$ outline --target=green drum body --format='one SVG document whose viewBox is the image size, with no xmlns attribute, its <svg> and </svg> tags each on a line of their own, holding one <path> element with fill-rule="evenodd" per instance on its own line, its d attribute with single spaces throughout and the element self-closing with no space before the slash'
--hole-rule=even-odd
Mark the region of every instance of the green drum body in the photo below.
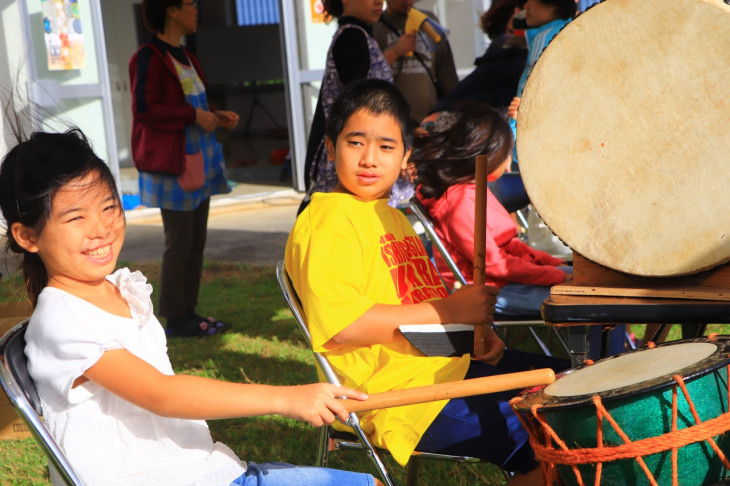
<svg viewBox="0 0 730 486">
<path fill-rule="evenodd" d="M 532 405 L 539 405 L 538 413 L 570 450 L 598 448 L 598 413 L 594 398 L 597 394 L 604 408 L 631 442 L 665 436 L 672 431 L 672 411 L 673 389 L 677 392 L 676 428 L 680 431 L 696 424 L 687 399 L 673 377 L 680 375 L 701 422 L 718 418 L 728 411 L 728 356 L 730 337 L 721 336 L 714 339 L 694 339 L 663 344 L 651 349 L 641 349 L 599 360 L 594 364 L 566 371 L 553 384 L 524 394 L 513 404 L 513 408 L 530 427 L 542 428 L 531 412 Z M 720 481 L 728 473 L 722 460 L 705 439 L 678 448 L 677 471 L 679 485 L 704 485 Z M 603 463 L 599 483 L 607 485 L 650 485 L 650 480 L 635 458 L 604 461 L 597 453 L 595 462 L 577 465 L 583 484 L 595 484 L 598 463 Z M 657 484 L 672 485 L 672 437 L 667 437 L 666 450 L 641 456 Z M 604 416 L 601 427 L 603 447 L 609 448 L 626 444 Z M 555 461 L 562 483 L 568 485 L 579 484 L 572 467 Z M 719 429 L 713 438 L 725 455 L 730 455 L 730 436 Z"/>
</svg>

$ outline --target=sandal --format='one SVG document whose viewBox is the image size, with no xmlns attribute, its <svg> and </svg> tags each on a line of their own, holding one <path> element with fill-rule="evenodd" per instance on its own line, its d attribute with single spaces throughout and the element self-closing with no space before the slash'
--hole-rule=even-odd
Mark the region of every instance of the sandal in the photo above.
<svg viewBox="0 0 730 486">
<path fill-rule="evenodd" d="M 204 321 L 208 323 L 208 329 L 214 328 L 217 330 L 213 333 L 218 333 L 222 332 L 230 327 L 228 324 L 221 320 L 215 318 L 211 316 L 205 317 L 198 314 L 194 311 L 188 313 L 188 317 L 195 319 L 199 321 Z"/>
<path fill-rule="evenodd" d="M 216 322 L 212 322 L 207 318 L 187 317 L 180 317 L 170 318 L 167 320 L 166 333 L 167 336 L 181 337 L 198 336 L 209 336 L 221 333 L 225 327 L 225 323 L 220 321 Z"/>
</svg>

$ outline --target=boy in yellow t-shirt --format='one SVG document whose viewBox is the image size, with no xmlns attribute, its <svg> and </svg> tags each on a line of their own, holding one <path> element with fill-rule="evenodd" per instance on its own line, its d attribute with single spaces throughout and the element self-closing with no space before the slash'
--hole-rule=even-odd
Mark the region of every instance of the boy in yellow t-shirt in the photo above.
<svg viewBox="0 0 730 486">
<path fill-rule="evenodd" d="M 298 218 L 287 242 L 285 266 L 303 305 L 315 350 L 324 354 L 340 376 L 344 385 L 373 393 L 547 366 L 566 367 L 563 361 L 506 349 L 502 341 L 491 332 L 489 352 L 473 361 L 468 354 L 461 357 L 427 357 L 411 345 L 398 330 L 400 324 L 435 323 L 485 323 L 491 321 L 497 289 L 490 286 L 467 286 L 449 296 L 421 243 L 403 213 L 387 205 L 388 192 L 410 156 L 412 137 L 407 103 L 392 84 L 378 80 L 365 80 L 348 85 L 332 106 L 326 141 L 328 157 L 335 162 L 339 182 L 333 193 L 315 193 L 309 206 Z M 413 450 L 479 456 L 517 474 L 512 478 L 518 484 L 541 484 L 541 477 L 526 434 L 507 402 L 516 391 L 378 410 L 362 415 L 362 426 L 378 446 L 388 448 L 399 463 L 405 464 Z"/>
</svg>

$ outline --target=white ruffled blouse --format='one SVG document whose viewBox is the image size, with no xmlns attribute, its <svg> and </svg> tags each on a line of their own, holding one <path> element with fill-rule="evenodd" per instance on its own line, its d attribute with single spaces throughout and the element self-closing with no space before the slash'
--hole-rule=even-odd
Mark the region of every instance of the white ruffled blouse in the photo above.
<svg viewBox="0 0 730 486">
<path fill-rule="evenodd" d="M 213 443 L 206 422 L 161 417 L 134 405 L 90 381 L 73 388 L 74 381 L 96 362 L 105 351 L 123 348 L 143 359 L 165 374 L 174 374 L 168 357 L 165 332 L 154 314 L 151 298 L 152 287 L 139 271 L 131 272 L 124 267 L 108 277 L 128 303 L 132 315 L 131 319 L 110 314 L 88 302 L 59 289 L 47 287 L 41 293 L 26 334 L 26 352 L 29 362 L 29 371 L 37 386 L 46 423 L 84 483 L 90 485 L 226 485 L 245 472 L 245 466 L 227 446 L 219 442 Z"/>
</svg>

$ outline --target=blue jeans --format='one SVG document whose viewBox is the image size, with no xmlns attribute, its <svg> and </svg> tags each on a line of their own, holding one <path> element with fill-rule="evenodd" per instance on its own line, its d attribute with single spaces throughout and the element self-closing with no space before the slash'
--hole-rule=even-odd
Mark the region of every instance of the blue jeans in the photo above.
<svg viewBox="0 0 730 486">
<path fill-rule="evenodd" d="M 522 316 L 532 316 L 540 318 L 542 302 L 550 296 L 550 286 L 535 285 L 527 284 L 511 283 L 500 288 L 495 309 L 499 317 Z M 569 274 L 573 274 L 573 268 L 568 266 L 561 266 L 560 269 Z"/>
<path fill-rule="evenodd" d="M 506 470 L 526 473 L 538 466 L 530 446 L 528 434 L 508 403 L 520 390 L 511 391 L 451 399 L 429 427 L 416 447 L 418 451 L 477 457 L 497 465 Z M 557 372 L 569 367 L 570 363 L 564 360 L 516 350 L 508 349 L 497 367 L 482 362 L 472 361 L 465 379 L 543 368 L 551 368 Z"/>
<path fill-rule="evenodd" d="M 246 472 L 230 484 L 233 486 L 334 486 L 351 485 L 374 486 L 374 480 L 372 475 L 326 468 L 299 466 L 283 463 L 273 463 L 257 464 L 253 462 L 248 462 Z"/>
</svg>

